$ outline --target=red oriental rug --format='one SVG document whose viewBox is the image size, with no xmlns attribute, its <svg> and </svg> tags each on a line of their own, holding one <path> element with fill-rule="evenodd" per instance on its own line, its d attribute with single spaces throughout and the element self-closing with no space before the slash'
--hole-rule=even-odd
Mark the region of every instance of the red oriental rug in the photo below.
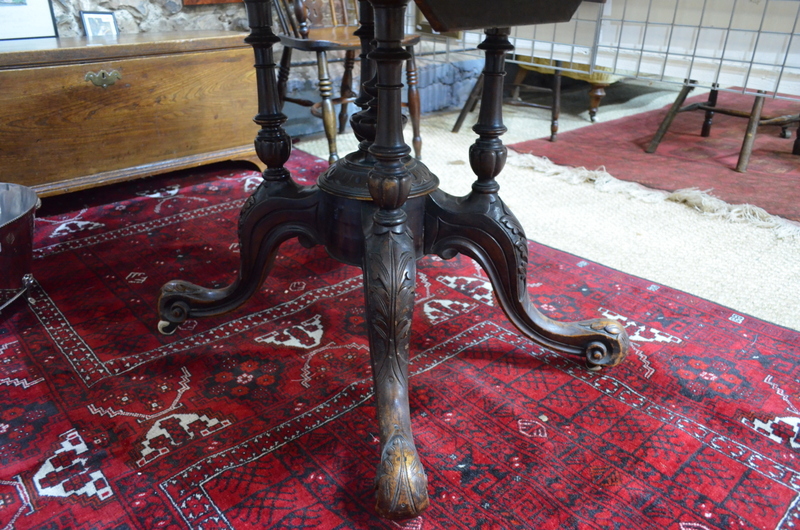
<svg viewBox="0 0 800 530">
<path fill-rule="evenodd" d="M 187 321 L 170 337 L 157 333 L 156 300 L 162 283 L 177 277 L 208 285 L 228 284 L 237 270 L 237 211 L 260 180 L 253 171 L 196 171 L 48 200 L 37 223 L 33 290 L 0 322 L 0 528 L 5 530 L 174 529 L 602 529 L 719 530 L 796 528 L 800 521 L 800 335 L 666 287 L 530 242 L 529 288 L 533 303 L 555 319 L 613 316 L 624 323 L 635 345 L 629 358 L 618 368 L 590 373 L 581 362 L 537 346 L 519 335 L 495 304 L 486 276 L 467 257 L 419 261 L 411 365 L 412 422 L 418 448 L 427 469 L 432 505 L 422 517 L 396 524 L 374 516 L 372 483 L 378 455 L 360 270 L 334 262 L 320 247 L 309 250 L 292 241 L 285 244 L 274 271 L 258 294 L 240 309 L 224 316 Z M 290 166 L 306 183 L 325 166 L 321 161 L 295 151 Z"/>
<path fill-rule="evenodd" d="M 546 157 L 556 164 L 591 169 L 603 167 L 617 179 L 637 182 L 649 187 L 671 191 L 686 188 L 697 188 L 732 204 L 751 204 L 763 208 L 774 215 L 800 222 L 800 156 L 791 155 L 794 139 L 779 138 L 780 127 L 764 126 L 759 128 L 747 173 L 739 173 L 735 171 L 748 119 L 715 114 L 710 138 L 700 137 L 704 113 L 697 111 L 679 113 L 654 154 L 644 153 L 668 110 L 669 106 L 660 110 L 647 112 L 559 134 L 558 141 L 553 143 L 545 139 L 530 140 L 509 146 L 517 151 Z M 800 102 L 778 99 L 766 99 L 763 116 L 774 116 L 798 113 Z M 718 106 L 738 109 L 750 113 L 754 97 L 720 91 Z M 686 99 L 686 104 L 707 101 L 707 94 Z"/>
</svg>

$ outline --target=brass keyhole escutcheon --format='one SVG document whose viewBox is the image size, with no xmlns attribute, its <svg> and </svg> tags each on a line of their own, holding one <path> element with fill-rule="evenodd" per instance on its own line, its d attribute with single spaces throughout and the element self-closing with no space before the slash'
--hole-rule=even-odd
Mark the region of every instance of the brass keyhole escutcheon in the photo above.
<svg viewBox="0 0 800 530">
<path fill-rule="evenodd" d="M 101 70 L 97 73 L 89 72 L 85 75 L 85 80 L 91 81 L 96 86 L 104 88 L 114 84 L 117 80 L 121 79 L 121 74 L 117 70 L 113 70 L 110 72 L 106 72 L 105 70 Z"/>
</svg>

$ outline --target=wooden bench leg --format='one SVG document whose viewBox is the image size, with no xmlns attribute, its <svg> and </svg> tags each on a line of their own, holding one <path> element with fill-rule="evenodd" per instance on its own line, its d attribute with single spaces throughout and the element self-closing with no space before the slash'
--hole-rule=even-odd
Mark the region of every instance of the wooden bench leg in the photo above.
<svg viewBox="0 0 800 530">
<path fill-rule="evenodd" d="M 792 154 L 800 156 L 800 125 L 799 125 L 795 132 L 796 136 L 795 143 L 794 141 L 793 147 Z"/>
<path fill-rule="evenodd" d="M 555 65 L 553 84 L 552 88 L 553 96 L 551 111 L 551 134 L 550 141 L 552 142 L 556 141 L 559 126 L 559 122 L 561 93 L 561 84 L 562 78 L 560 69 L 562 62 L 556 60 Z"/>
<path fill-rule="evenodd" d="M 654 153 L 663 138 L 687 97 L 694 87 L 686 83 L 682 88 L 672 105 L 646 150 L 647 153 Z"/>
<path fill-rule="evenodd" d="M 472 111 L 476 106 L 482 92 L 483 82 L 483 74 L 481 74 L 473 87 L 469 96 L 462 109 L 452 130 L 453 133 L 458 133 L 468 113 Z"/>
<path fill-rule="evenodd" d="M 701 137 L 709 137 L 713 121 L 713 117 L 715 113 L 713 110 L 706 110 L 705 117 L 701 132 Z M 716 107 L 718 95 L 717 84 L 714 84 L 709 96 L 708 100 L 706 104 L 710 107 Z"/>
<path fill-rule="evenodd" d="M 764 91 L 759 91 L 759 95 L 756 96 L 749 120 L 736 168 L 736 171 L 742 173 L 746 172 L 749 161 L 754 145 L 755 138 L 760 120 L 765 98 Z"/>
</svg>

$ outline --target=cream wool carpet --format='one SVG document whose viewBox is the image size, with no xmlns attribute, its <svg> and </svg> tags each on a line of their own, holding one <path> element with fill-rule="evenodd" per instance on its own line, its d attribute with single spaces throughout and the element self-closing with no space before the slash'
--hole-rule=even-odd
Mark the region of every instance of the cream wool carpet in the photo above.
<svg viewBox="0 0 800 530">
<path fill-rule="evenodd" d="M 522 223 L 529 239 L 643 278 L 681 290 L 731 308 L 732 314 L 749 315 L 800 331 L 800 225 L 755 209 L 745 209 L 746 216 L 734 205 L 727 205 L 706 194 L 694 192 L 687 198 L 614 179 L 603 171 L 584 171 L 552 164 L 546 159 L 509 152 L 508 164 L 498 178 L 502 197 Z M 422 117 L 423 161 L 440 179 L 442 189 L 457 196 L 468 193 L 474 177 L 467 161 L 468 149 L 476 137 L 471 128 L 478 116 L 471 113 L 458 135 L 450 132 L 458 111 Z M 598 114 L 598 122 L 665 107 L 674 100 L 678 87 L 629 81 L 611 86 Z M 549 111 L 505 106 L 503 110 L 508 133 L 502 137 L 506 145 L 549 135 Z M 563 95 L 559 132 L 591 125 L 586 110 L 586 94 L 582 91 L 570 91 Z M 296 148 L 327 159 L 327 143 L 323 137 L 301 138 Z M 340 155 L 356 150 L 356 140 L 349 133 L 337 137 Z M 409 127 L 405 128 L 406 140 L 410 145 Z"/>
</svg>

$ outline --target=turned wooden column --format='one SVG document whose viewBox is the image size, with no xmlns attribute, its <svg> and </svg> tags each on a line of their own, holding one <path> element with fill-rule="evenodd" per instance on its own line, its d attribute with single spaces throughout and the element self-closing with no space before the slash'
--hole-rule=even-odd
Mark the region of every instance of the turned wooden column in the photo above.
<svg viewBox="0 0 800 530">
<path fill-rule="evenodd" d="M 354 33 L 361 40 L 360 67 L 360 73 L 361 81 L 358 96 L 354 103 L 362 110 L 351 116 L 351 126 L 356 137 L 359 141 L 359 151 L 361 159 L 368 159 L 370 164 L 374 163 L 368 149 L 374 141 L 376 133 L 375 129 L 377 120 L 375 77 L 376 73 L 374 61 L 368 56 L 374 48 L 374 15 L 372 4 L 367 0 L 359 0 L 359 29 Z"/>
<path fill-rule="evenodd" d="M 418 515 L 428 507 L 427 479 L 413 441 L 409 414 L 408 391 L 408 360 L 416 274 L 415 263 L 414 236 L 408 226 L 406 213 L 402 208 L 411 191 L 412 177 L 404 160 L 411 153 L 403 138 L 401 112 L 402 65 L 410 55 L 401 45 L 404 34 L 403 22 L 406 0 L 371 0 L 374 8 L 376 47 L 368 56 L 376 62 L 377 76 L 377 126 L 375 140 L 369 150 L 376 162 L 368 178 L 369 193 L 378 209 L 372 217 L 372 226 L 365 235 L 364 266 L 365 292 L 371 360 L 374 380 L 381 452 L 376 479 L 376 511 L 386 518 L 401 519 Z"/>
<path fill-rule="evenodd" d="M 282 127 L 288 118 L 281 112 L 281 102 L 275 75 L 276 66 L 273 55 L 273 45 L 281 41 L 272 31 L 272 11 L 270 2 L 245 0 L 246 9 L 251 32 L 244 40 L 254 48 L 258 101 L 258 113 L 253 119 L 261 128 L 255 140 L 255 149 L 259 159 L 267 165 L 263 175 L 266 180 L 290 179 L 289 171 L 283 168 L 291 153 L 291 139 Z"/>
<path fill-rule="evenodd" d="M 355 50 L 347 50 L 345 53 L 344 66 L 344 70 L 341 82 L 340 97 L 341 95 L 341 104 L 339 116 L 339 124 L 338 133 L 340 134 L 344 132 L 348 119 L 348 106 L 349 108 L 348 98 L 352 98 L 354 94 L 352 90 L 353 72 L 355 61 Z"/>
<path fill-rule="evenodd" d="M 412 142 L 415 155 L 420 160 L 421 154 L 422 143 L 420 127 L 421 113 L 421 104 L 418 86 L 418 76 L 413 46 L 407 46 L 406 48 L 410 56 L 406 63 L 406 77 L 408 85 L 408 96 L 407 106 L 412 127 Z"/>
<path fill-rule="evenodd" d="M 494 28 L 485 30 L 486 39 L 477 47 L 485 52 L 485 65 L 483 73 L 483 90 L 478 122 L 473 126 L 473 131 L 480 136 L 468 151 L 471 168 L 478 178 L 471 188 L 478 193 L 497 193 L 499 186 L 494 178 L 503 170 L 507 156 L 507 149 L 500 138 L 507 130 L 502 121 L 503 81 L 505 74 L 505 54 L 514 49 L 508 40 L 509 28 Z"/>
</svg>

